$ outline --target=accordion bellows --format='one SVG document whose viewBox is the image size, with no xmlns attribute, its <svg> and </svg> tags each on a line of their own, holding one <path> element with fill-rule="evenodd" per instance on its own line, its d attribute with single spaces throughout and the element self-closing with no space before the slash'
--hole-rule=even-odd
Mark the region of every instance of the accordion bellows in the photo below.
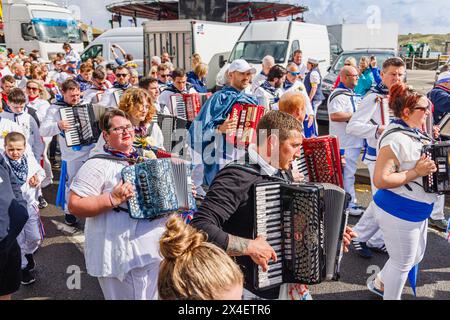
<svg viewBox="0 0 450 320">
<path fill-rule="evenodd" d="M 124 168 L 122 171 L 122 175 L 124 182 L 129 182 L 135 186 L 135 196 L 128 201 L 128 209 L 131 218 L 140 219 L 155 219 L 164 214 L 182 209 L 190 210 L 196 207 L 192 192 L 190 163 L 184 161 L 179 159 L 167 159 L 155 159 Z"/>
</svg>

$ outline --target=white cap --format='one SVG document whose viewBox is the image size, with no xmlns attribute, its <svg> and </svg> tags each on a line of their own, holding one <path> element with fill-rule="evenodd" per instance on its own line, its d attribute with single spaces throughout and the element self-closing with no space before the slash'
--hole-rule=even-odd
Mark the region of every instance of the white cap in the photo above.
<svg viewBox="0 0 450 320">
<path fill-rule="evenodd" d="M 319 60 L 314 58 L 309 58 L 308 61 L 308 63 L 315 64 L 319 64 Z"/>
<path fill-rule="evenodd" d="M 450 82 L 450 71 L 448 71 L 440 73 L 439 78 L 438 76 L 437 84 L 443 83 Z"/>
<path fill-rule="evenodd" d="M 235 59 L 230 65 L 228 71 L 229 73 L 237 71 L 242 73 L 250 71 L 253 75 L 254 74 L 256 73 L 256 69 L 249 64 L 248 63 L 248 62 L 242 59 Z"/>
</svg>

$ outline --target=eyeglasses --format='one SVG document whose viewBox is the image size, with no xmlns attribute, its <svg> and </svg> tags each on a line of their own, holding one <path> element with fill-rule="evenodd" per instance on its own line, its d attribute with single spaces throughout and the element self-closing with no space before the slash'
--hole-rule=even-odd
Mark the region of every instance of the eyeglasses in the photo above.
<svg viewBox="0 0 450 320">
<path fill-rule="evenodd" d="M 128 76 L 128 74 L 116 74 L 116 77 L 124 77 Z"/>
<path fill-rule="evenodd" d="M 112 128 L 111 131 L 113 131 L 115 133 L 119 134 L 123 134 L 126 132 L 124 131 L 130 132 L 134 131 L 134 129 L 132 125 L 127 125 L 129 126 L 123 126 L 115 128 Z"/>
</svg>

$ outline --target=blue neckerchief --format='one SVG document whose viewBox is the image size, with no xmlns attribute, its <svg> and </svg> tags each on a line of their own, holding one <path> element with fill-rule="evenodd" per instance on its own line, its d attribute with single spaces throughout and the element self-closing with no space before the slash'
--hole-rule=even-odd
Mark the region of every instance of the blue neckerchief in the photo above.
<svg viewBox="0 0 450 320">
<path fill-rule="evenodd" d="M 6 105 L 4 109 L 5 112 L 14 114 L 14 122 L 17 123 L 18 121 L 17 122 L 18 117 L 26 112 L 26 108 L 25 107 L 22 113 L 16 113 L 11 110 L 9 106 L 10 105 Z"/>
<path fill-rule="evenodd" d="M 338 88 L 346 90 L 350 92 L 351 94 L 352 92 L 351 101 L 354 114 L 356 111 L 356 107 L 354 99 L 355 92 L 351 89 L 346 87 L 344 84 L 345 83 L 340 82 L 338 86 L 336 87 Z"/>
<path fill-rule="evenodd" d="M 270 93 L 274 96 L 276 96 L 275 91 L 276 93 L 276 88 L 271 85 L 268 81 L 266 81 L 261 85 L 261 89 L 262 88 Z"/>
<path fill-rule="evenodd" d="M 371 88 L 371 92 L 383 95 L 387 95 L 389 94 L 389 90 L 382 82 L 378 84 Z"/>
<path fill-rule="evenodd" d="M 12 171 L 19 181 L 22 186 L 26 181 L 26 180 L 28 173 L 28 165 L 27 160 L 25 156 L 22 156 L 22 158 L 18 160 L 13 160 L 8 157 L 7 158 L 11 167 Z"/>
<path fill-rule="evenodd" d="M 295 83 L 293 83 L 286 79 L 284 83 L 284 90 L 286 90 L 290 89 L 293 85 Z"/>
<path fill-rule="evenodd" d="M 141 161 L 142 160 L 137 151 L 133 146 L 132 151 L 132 152 L 128 154 L 115 150 L 111 148 L 109 148 L 106 144 L 103 146 L 103 150 L 107 153 L 114 156 L 125 160 L 130 164 L 134 164 Z"/>
<path fill-rule="evenodd" d="M 417 134 L 423 134 L 423 133 L 420 129 L 416 128 L 412 128 L 401 119 L 397 118 L 395 118 L 391 120 L 391 123 L 398 124 L 404 127 L 404 128 L 409 130 Z"/>
<path fill-rule="evenodd" d="M 132 86 L 130 85 L 132 84 L 128 83 L 124 85 L 119 84 L 117 81 L 116 81 L 113 86 L 113 88 L 124 90 L 126 90 Z"/>
</svg>

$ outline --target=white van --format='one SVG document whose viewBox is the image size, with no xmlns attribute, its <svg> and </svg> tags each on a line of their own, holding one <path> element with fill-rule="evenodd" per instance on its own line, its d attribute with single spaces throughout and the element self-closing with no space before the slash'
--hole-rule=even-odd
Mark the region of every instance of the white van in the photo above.
<svg viewBox="0 0 450 320">
<path fill-rule="evenodd" d="M 253 22 L 247 25 L 233 49 L 229 57 L 228 61 L 220 61 L 224 64 L 216 79 L 216 84 L 220 89 L 225 83 L 225 74 L 231 62 L 236 59 L 244 59 L 255 67 L 259 73 L 261 69 L 261 62 L 264 56 L 269 55 L 273 56 L 276 64 L 279 64 L 285 67 L 292 59 L 293 52 L 298 49 L 302 50 L 303 54 L 303 61 L 306 65 L 308 58 L 315 58 L 320 61 L 319 68 L 323 77 L 325 76 L 330 65 L 330 47 L 327 29 L 326 25 L 318 25 L 292 21 L 264 21 L 262 22 Z"/>
<path fill-rule="evenodd" d="M 134 59 L 138 66 L 138 71 L 141 75 L 144 71 L 143 66 L 143 27 L 124 27 L 122 28 L 117 28 L 111 29 L 103 33 L 87 46 L 81 55 L 82 62 L 90 58 L 94 58 L 100 56 L 104 57 L 107 63 L 115 63 L 115 59 L 111 52 L 111 48 L 112 44 L 117 44 L 127 53 L 132 54 Z M 118 54 L 119 58 L 123 58 L 118 49 L 115 49 L 116 53 Z"/>
</svg>

